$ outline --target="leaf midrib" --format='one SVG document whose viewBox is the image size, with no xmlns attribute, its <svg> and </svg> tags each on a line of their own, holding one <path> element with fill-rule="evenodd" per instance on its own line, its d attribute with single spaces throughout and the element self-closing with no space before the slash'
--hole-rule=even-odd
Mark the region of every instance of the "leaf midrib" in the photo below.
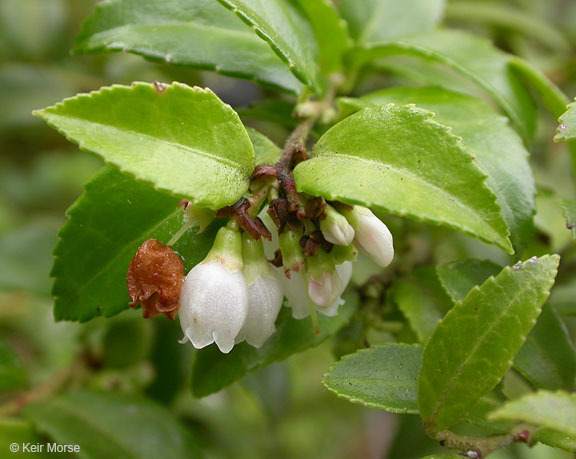
<svg viewBox="0 0 576 459">
<path fill-rule="evenodd" d="M 195 149 L 189 146 L 162 138 L 134 130 L 130 128 L 122 129 L 110 124 L 92 120 L 78 116 L 63 115 L 55 112 L 47 111 L 50 117 L 59 117 L 78 121 L 98 126 L 118 132 L 124 136 L 129 135 L 143 139 L 145 143 L 149 143 L 151 139 L 154 143 L 159 142 L 164 143 L 177 149 L 183 150 L 198 156 L 209 159 L 234 169 L 242 171 L 246 169 L 243 165 L 226 158 L 221 157 L 209 152 Z M 59 130 L 63 131 L 65 130 L 48 118 L 47 121 Z M 75 139 L 76 143 L 86 145 L 86 140 L 83 141 L 77 140 L 69 133 L 64 133 L 68 136 Z M 98 153 L 106 159 L 106 155 Z M 95 153 L 99 149 L 94 149 Z"/>
<path fill-rule="evenodd" d="M 389 167 L 394 170 L 399 174 L 404 174 L 410 176 L 417 182 L 423 183 L 431 187 L 449 200 L 457 203 L 460 208 L 465 209 L 467 214 L 472 214 L 479 223 L 483 226 L 486 224 L 486 220 L 477 216 L 477 212 L 470 212 L 472 209 L 457 196 L 450 193 L 440 188 L 436 184 L 426 181 L 408 169 L 389 164 L 390 163 L 384 163 L 369 159 L 356 156 L 339 153 L 326 152 L 322 152 L 314 157 L 317 158 L 324 156 L 333 158 L 337 160 L 344 159 L 356 160 L 373 165 L 380 169 L 384 167 Z M 489 226 L 497 235 L 500 240 L 501 236 L 490 223 Z M 493 203 L 497 204 L 496 199 Z"/>
<path fill-rule="evenodd" d="M 514 295 L 509 303 L 509 306 L 499 316 L 496 321 L 493 322 L 491 326 L 484 330 L 484 331 L 481 335 L 471 351 L 459 367 L 457 371 L 449 380 L 439 397 L 433 412 L 432 419 L 436 417 L 446 397 L 450 391 L 453 385 L 459 378 L 472 357 L 476 354 L 479 348 L 484 342 L 486 337 L 491 333 L 493 329 L 499 325 L 504 318 L 508 316 L 510 311 L 515 304 L 518 298 L 525 293 L 524 290 L 520 290 Z M 494 279 L 491 283 L 491 285 L 500 285 Z"/>
</svg>

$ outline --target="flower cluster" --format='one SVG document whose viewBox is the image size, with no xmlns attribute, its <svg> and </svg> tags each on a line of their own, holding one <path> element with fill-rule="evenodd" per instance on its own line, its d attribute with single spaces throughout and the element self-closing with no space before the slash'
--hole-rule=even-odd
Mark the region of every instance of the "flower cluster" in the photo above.
<svg viewBox="0 0 576 459">
<path fill-rule="evenodd" d="M 268 212 L 262 214 L 262 221 L 271 235 L 270 241 L 256 240 L 247 232 L 241 234 L 233 223 L 219 230 L 212 249 L 205 259 L 187 274 L 181 291 L 179 317 L 185 337 L 182 342 L 190 341 L 198 349 L 215 342 L 222 352 L 229 353 L 235 344 L 244 341 L 258 348 L 275 332 L 275 322 L 285 297 L 295 319 L 302 319 L 316 311 L 333 317 L 343 302 L 341 296 L 351 277 L 352 265 L 357 249 L 369 256 L 383 268 L 391 262 L 394 254 L 392 236 L 387 227 L 369 209 L 358 206 L 339 206 L 338 210 L 324 202 L 322 217 L 317 222 L 318 230 L 302 232 L 286 227 L 280 231 Z M 266 257 L 274 259 L 271 265 Z"/>
</svg>

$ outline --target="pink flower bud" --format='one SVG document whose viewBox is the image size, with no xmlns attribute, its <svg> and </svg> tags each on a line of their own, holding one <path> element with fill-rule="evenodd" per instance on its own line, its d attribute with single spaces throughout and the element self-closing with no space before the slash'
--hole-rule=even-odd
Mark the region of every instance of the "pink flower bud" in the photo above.
<svg viewBox="0 0 576 459">
<path fill-rule="evenodd" d="M 382 267 L 388 266 L 392 261 L 394 256 L 393 239 L 392 235 L 385 224 L 379 219 L 367 208 L 360 206 L 356 206 L 351 210 L 346 210 L 342 212 L 353 227 L 355 231 L 354 245 L 363 253 L 373 259 L 376 263 Z"/>
</svg>

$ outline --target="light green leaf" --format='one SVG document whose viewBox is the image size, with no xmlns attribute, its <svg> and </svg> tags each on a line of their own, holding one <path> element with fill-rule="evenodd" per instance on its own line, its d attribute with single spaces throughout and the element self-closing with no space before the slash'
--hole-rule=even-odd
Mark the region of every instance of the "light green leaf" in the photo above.
<svg viewBox="0 0 576 459">
<path fill-rule="evenodd" d="M 275 164 L 282 154 L 282 150 L 267 137 L 259 132 L 251 128 L 246 128 L 248 134 L 253 145 L 255 153 L 255 165 L 264 164 Z"/>
<path fill-rule="evenodd" d="M 556 135 L 554 139 L 556 141 L 572 141 L 576 140 L 576 101 L 568 105 L 567 110 L 559 119 L 560 124 L 557 129 Z"/>
<path fill-rule="evenodd" d="M 251 142 L 237 114 L 208 89 L 193 88 L 177 83 L 167 86 L 135 83 L 130 87 L 117 85 L 74 97 L 35 113 L 81 148 L 100 156 L 106 161 L 160 189 L 191 200 L 198 205 L 215 209 L 232 204 L 247 190 L 254 163 L 254 154 Z"/>
<path fill-rule="evenodd" d="M 571 44 L 559 29 L 521 8 L 511 7 L 505 4 L 497 3 L 466 1 L 458 1 L 447 6 L 445 16 L 448 21 L 458 21 L 475 24 L 484 24 L 521 33 L 540 42 L 553 50 L 561 52 L 570 52 Z"/>
<path fill-rule="evenodd" d="M 194 68 L 212 70 L 226 75 L 254 80 L 259 83 L 296 93 L 302 90 L 303 86 L 279 57 L 245 24 L 231 12 L 214 0 L 112 0 L 97 5 L 94 13 L 85 23 L 76 41 L 74 51 L 78 53 L 92 53 L 104 51 L 119 51 L 135 53 L 156 61 L 161 61 Z"/>
<path fill-rule="evenodd" d="M 544 444 L 555 448 L 559 448 L 565 450 L 569 452 L 576 452 L 576 436 L 569 436 L 559 432 L 549 429 L 537 429 L 531 436 L 531 442 L 539 442 Z"/>
<path fill-rule="evenodd" d="M 351 34 L 358 44 L 364 44 L 385 41 L 432 30 L 441 21 L 445 4 L 445 0 L 404 0 L 400 2 L 393 0 L 340 0 L 339 7 L 341 14 L 348 23 Z"/>
<path fill-rule="evenodd" d="M 422 353 L 420 346 L 395 343 L 366 349 L 345 357 L 330 368 L 323 380 L 323 384 L 337 396 L 362 405 L 395 413 L 412 414 L 417 414 L 418 410 L 416 402 L 417 383 L 417 377 L 421 367 Z"/>
<path fill-rule="evenodd" d="M 313 33 L 307 21 L 299 13 L 296 9 L 283 0 L 216 0 L 236 14 L 257 33 L 288 66 L 297 78 L 316 92 L 321 92 L 322 84 L 320 80 L 315 56 L 317 51 Z"/>
<path fill-rule="evenodd" d="M 0 393 L 4 391 L 8 391 L 21 388 L 26 387 L 28 380 L 27 374 L 16 355 L 12 351 L 4 342 L 0 340 Z"/>
<path fill-rule="evenodd" d="M 240 379 L 245 375 L 278 361 L 282 361 L 294 354 L 319 345 L 346 325 L 358 307 L 358 297 L 351 295 L 345 295 L 346 304 L 340 308 L 337 316 L 329 317 L 322 315 L 318 317 L 321 334 L 316 336 L 310 320 L 299 320 L 293 319 L 289 308 L 282 308 L 276 323 L 276 332 L 259 350 L 245 343 L 240 343 L 228 354 L 223 354 L 214 346 L 210 346 L 197 352 L 192 371 L 192 392 L 197 397 L 203 397 L 219 391 Z"/>
<path fill-rule="evenodd" d="M 566 225 L 567 229 L 571 230 L 574 239 L 576 240 L 576 202 L 572 201 L 564 200 L 560 203 L 566 219 Z"/>
<path fill-rule="evenodd" d="M 420 107 L 435 113 L 435 120 L 451 128 L 454 134 L 462 137 L 464 143 L 473 153 L 479 165 L 488 176 L 487 184 L 496 195 L 502 208 L 503 216 L 510 230 L 512 243 L 516 249 L 521 248 L 534 232 L 533 217 L 535 210 L 534 198 L 536 193 L 531 169 L 528 160 L 528 153 L 516 133 L 509 127 L 506 119 L 496 114 L 487 106 L 477 99 L 439 88 L 395 88 L 372 93 L 363 97 L 360 101 L 374 105 L 383 105 L 388 103 L 405 104 L 413 103 Z"/>
<path fill-rule="evenodd" d="M 514 359 L 514 368 L 526 378 L 534 387 L 551 390 L 563 389 L 570 391 L 574 389 L 574 383 L 576 375 L 576 353 L 570 337 L 565 326 L 552 307 L 545 305 L 539 318 L 534 328 L 528 336 L 524 345 Z"/>
<path fill-rule="evenodd" d="M 537 388 L 552 389 L 563 389 L 572 390 L 576 373 L 576 355 L 569 336 L 561 320 L 550 306 L 545 305 L 533 330 L 529 333 L 523 346 L 514 359 L 514 368 Z M 462 300 L 474 286 L 484 283 L 491 276 L 495 276 L 502 268 L 488 261 L 470 260 L 464 260 L 438 266 L 437 271 L 443 285 L 456 302 Z"/>
<path fill-rule="evenodd" d="M 432 272 L 422 269 L 414 271 L 412 276 L 400 278 L 394 282 L 390 288 L 388 295 L 404 315 L 418 338 L 418 341 L 423 344 L 428 340 L 442 316 L 437 294 L 425 284 L 424 276 L 436 275 L 432 267 Z M 442 288 L 438 285 L 438 289 Z"/>
<path fill-rule="evenodd" d="M 111 457 L 122 458 L 153 458 L 166 457 L 187 459 L 202 456 L 193 438 L 171 413 L 163 407 L 143 398 L 116 393 L 94 392 L 83 391 L 69 394 L 27 407 L 24 412 L 25 416 L 33 422 L 40 431 L 46 433 L 59 444 L 80 445 L 79 458 Z"/>
<path fill-rule="evenodd" d="M 305 13 L 314 33 L 318 47 L 318 58 L 320 69 L 327 75 L 341 70 L 343 65 L 342 58 L 343 54 L 349 47 L 351 43 L 346 22 L 340 16 L 331 0 L 291 0 L 296 2 L 302 9 Z"/>
<path fill-rule="evenodd" d="M 86 191 L 68 211 L 69 220 L 59 234 L 60 240 L 54 251 L 55 261 L 51 275 L 55 278 L 52 292 L 55 298 L 55 319 L 61 320 L 86 321 L 98 315 L 112 316 L 128 308 L 129 298 L 126 285 L 126 271 L 139 246 L 149 238 L 155 238 L 164 243 L 184 224 L 184 211 L 177 208 L 179 199 L 160 192 L 121 173 L 110 165 L 99 173 L 86 186 Z M 216 229 L 214 225 L 197 237 L 192 229 L 175 244 L 174 249 L 183 257 L 186 269 L 190 269 L 204 258 L 211 247 Z"/>
<path fill-rule="evenodd" d="M 314 149 L 313 158 L 298 165 L 294 172 L 297 189 L 330 200 L 338 200 L 351 204 L 358 204 L 456 229 L 512 252 L 507 229 L 494 195 L 485 184 L 485 177 L 468 150 L 463 147 L 461 140 L 433 119 L 431 113 L 416 107 L 387 105 L 381 107 L 367 108 L 341 121 L 320 138 Z"/>
<path fill-rule="evenodd" d="M 504 269 L 498 276 L 489 279 L 478 288 L 472 289 L 463 301 L 456 304 L 436 328 L 424 352 L 422 369 L 418 382 L 418 404 L 423 421 L 434 430 L 445 430 L 467 415 L 480 398 L 495 386 L 512 364 L 513 357 L 519 350 L 536 320 L 553 284 L 560 257 L 547 255 L 538 259 L 532 259 Z"/>
<path fill-rule="evenodd" d="M 349 52 L 350 64 L 357 68 L 370 61 L 392 55 L 407 55 L 436 61 L 444 64 L 474 81 L 491 96 L 511 119 L 527 143 L 533 138 L 536 124 L 536 108 L 528 89 L 524 86 L 510 67 L 510 56 L 500 51 L 483 39 L 460 31 L 442 30 L 403 39 L 399 41 L 368 45 Z"/>
<path fill-rule="evenodd" d="M 573 441 L 576 439 L 576 394 L 572 394 L 561 392 L 539 391 L 509 402 L 489 415 L 490 419 L 501 420 L 515 421 L 519 423 L 524 423 L 553 430 L 564 435 L 571 437 Z"/>
<path fill-rule="evenodd" d="M 455 303 L 463 300 L 472 288 L 485 282 L 491 276 L 496 276 L 503 268 L 488 260 L 484 260 L 466 259 L 439 265 L 436 269 L 441 283 L 448 294 Z"/>
</svg>

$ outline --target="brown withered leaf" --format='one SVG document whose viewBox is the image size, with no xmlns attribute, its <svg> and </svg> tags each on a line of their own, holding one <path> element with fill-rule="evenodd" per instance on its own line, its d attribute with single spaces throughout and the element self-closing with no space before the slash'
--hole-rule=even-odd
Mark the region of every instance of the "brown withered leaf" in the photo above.
<svg viewBox="0 0 576 459">
<path fill-rule="evenodd" d="M 149 239 L 140 246 L 129 266 L 126 277 L 128 289 L 131 300 L 130 307 L 134 308 L 141 304 L 144 318 L 152 318 L 160 313 L 173 320 L 179 308 L 179 299 L 184 277 L 184 264 L 180 257 L 167 245 L 161 243 L 155 239 Z"/>
</svg>

